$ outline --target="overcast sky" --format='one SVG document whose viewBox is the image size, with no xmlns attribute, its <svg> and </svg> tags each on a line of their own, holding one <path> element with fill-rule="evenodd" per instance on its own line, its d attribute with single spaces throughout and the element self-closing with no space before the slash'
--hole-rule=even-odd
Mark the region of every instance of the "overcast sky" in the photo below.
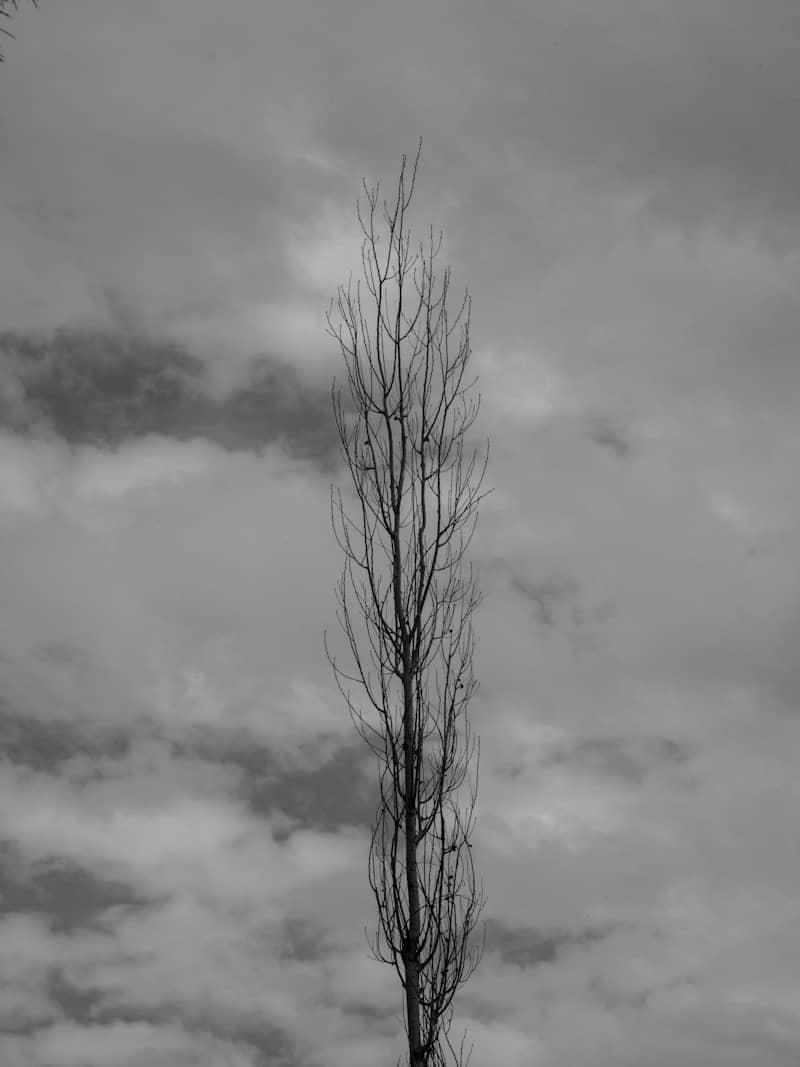
<svg viewBox="0 0 800 1067">
<path fill-rule="evenodd" d="M 370 961 L 363 928 L 375 925 L 366 867 L 374 765 L 351 725 L 323 654 L 341 559 L 329 527 L 329 483 L 343 483 L 330 423 L 329 386 L 341 358 L 325 332 L 324 310 L 359 251 L 354 208 L 362 177 L 392 185 L 402 155 L 424 142 L 414 220 L 443 227 L 454 288 L 473 293 L 473 350 L 483 401 L 478 429 L 492 441 L 491 486 L 472 554 L 483 587 L 473 722 L 483 741 L 475 857 L 488 896 L 485 962 L 459 998 L 456 1027 L 468 1026 L 476 1067 L 795 1067 L 800 1056 L 800 488 L 800 8 L 795 0 L 453 0 L 290 0 L 44 0 L 15 14 L 0 86 L 0 1062 L 18 1067 L 370 1067 L 397 1061 L 401 991 L 390 969 Z"/>
</svg>

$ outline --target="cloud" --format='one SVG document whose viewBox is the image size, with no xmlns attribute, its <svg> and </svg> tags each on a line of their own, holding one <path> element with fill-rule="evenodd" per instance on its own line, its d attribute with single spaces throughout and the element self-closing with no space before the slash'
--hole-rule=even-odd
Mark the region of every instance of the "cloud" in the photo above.
<svg viewBox="0 0 800 1067">
<path fill-rule="evenodd" d="M 233 1067 L 256 1067 L 256 1051 L 238 1042 L 220 1041 L 209 1035 L 192 1033 L 178 1026 L 164 1025 L 160 1026 L 142 1022 L 121 1022 L 86 1027 L 63 1021 L 25 1037 L 3 1036 L 0 1040 L 0 1049 L 22 1067 L 77 1067 L 85 1064 L 91 1067 L 164 1067 L 177 1065 L 224 1063 Z"/>
<path fill-rule="evenodd" d="M 602 931 L 589 930 L 576 933 L 560 931 L 546 932 L 530 928 L 510 927 L 496 920 L 487 923 L 487 945 L 489 951 L 497 952 L 505 964 L 525 968 L 554 963 L 561 952 L 591 944 L 606 935 Z"/>
<path fill-rule="evenodd" d="M 361 931 L 375 920 L 365 869 L 376 767 L 356 739 L 324 656 L 323 629 L 335 630 L 332 589 L 342 562 L 329 529 L 329 481 L 341 482 L 328 393 L 340 357 L 324 330 L 324 308 L 358 257 L 354 202 L 362 175 L 389 191 L 401 156 L 425 139 L 413 223 L 444 225 L 455 290 L 473 294 L 472 342 L 484 400 L 475 436 L 492 438 L 488 496 L 471 550 L 486 598 L 477 616 L 479 693 L 471 709 L 483 752 L 474 853 L 488 895 L 489 951 L 459 1002 L 455 1030 L 468 1026 L 475 1059 L 551 1067 L 783 1066 L 797 1062 L 797 637 L 798 172 L 796 11 L 788 2 L 579 0 L 548 6 L 507 0 L 490 18 L 482 5 L 234 5 L 79 0 L 19 14 L 3 75 L 0 286 L 0 586 L 2 905 L 1 1059 L 28 1067 L 96 1064 L 371 1064 L 400 1054 L 400 991 L 389 970 L 370 960 Z"/>
<path fill-rule="evenodd" d="M 261 357 L 240 368 L 233 386 L 219 373 L 210 376 L 206 363 L 175 344 L 130 333 L 75 329 L 57 331 L 49 336 L 0 335 L 4 374 L 2 422 L 21 433 L 54 434 L 71 444 L 109 447 L 154 435 L 182 441 L 210 441 L 228 450 L 255 450 L 280 440 L 297 453 L 329 466 L 335 439 L 329 393 L 304 381 L 286 362 Z"/>
<path fill-rule="evenodd" d="M 48 774 L 14 771 L 6 766 L 2 781 L 8 818 L 1 832 L 14 857 L 3 887 L 3 905 L 27 910 L 7 917 L 2 939 L 9 949 L 16 943 L 19 956 L 8 975 L 8 1011 L 19 1021 L 20 990 L 31 988 L 28 1011 L 32 1024 L 60 1016 L 59 1006 L 90 1026 L 84 1036 L 87 1056 L 94 1054 L 99 1022 L 149 1020 L 156 1049 L 169 1021 L 179 1019 L 207 1031 L 209 1050 L 193 1053 L 210 1057 L 223 1037 L 243 1043 L 243 1053 L 260 1062 L 246 1045 L 261 1042 L 274 1052 L 285 1045 L 300 1022 L 284 982 L 308 989 L 313 974 L 279 975 L 279 932 L 286 906 L 297 890 L 333 881 L 338 873 L 352 872 L 366 845 L 360 832 L 332 829 L 329 834 L 284 823 L 278 805 L 255 816 L 236 795 L 238 773 L 222 764 L 175 758 L 164 745 L 141 743 L 121 758 L 87 761 L 93 776 L 86 781 L 73 761 Z M 345 1019 L 347 998 L 356 995 L 351 982 L 337 981 L 330 1009 Z M 352 951 L 338 935 L 332 945 L 331 980 L 344 965 L 355 978 L 355 964 L 340 961 L 341 951 Z M 18 1041 L 20 1056 L 46 1055 L 32 1038 Z M 45 1030 L 36 1036 L 48 1048 Z"/>
<path fill-rule="evenodd" d="M 619 459 L 627 458 L 632 453 L 632 445 L 624 427 L 619 421 L 606 416 L 592 419 L 589 431 L 589 438 L 597 445 L 608 449 Z"/>
</svg>

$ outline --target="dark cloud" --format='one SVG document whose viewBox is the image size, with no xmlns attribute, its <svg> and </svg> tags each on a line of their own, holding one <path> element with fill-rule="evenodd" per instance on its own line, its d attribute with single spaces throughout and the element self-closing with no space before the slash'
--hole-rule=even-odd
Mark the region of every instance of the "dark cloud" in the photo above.
<svg viewBox="0 0 800 1067">
<path fill-rule="evenodd" d="M 685 764 L 691 756 L 686 746 L 670 739 L 662 737 L 624 740 L 610 737 L 584 737 L 568 745 L 560 745 L 546 755 L 544 762 L 550 765 L 570 765 L 586 772 L 620 780 L 632 785 L 641 785 L 649 774 L 655 771 Z"/>
<path fill-rule="evenodd" d="M 4 760 L 39 771 L 51 771 L 58 765 L 76 756 L 84 756 L 95 760 L 105 757 L 120 759 L 127 749 L 128 740 L 120 730 L 109 727 L 102 728 L 94 723 L 91 729 L 63 720 L 50 721 L 28 715 L 0 699 L 0 749 Z"/>
<path fill-rule="evenodd" d="M 530 926 L 518 926 L 495 919 L 489 919 L 486 923 L 486 950 L 498 954 L 503 964 L 524 968 L 532 968 L 555 963 L 560 955 L 572 948 L 589 947 L 607 937 L 612 930 L 589 928 L 577 931 L 552 930 L 546 931 Z"/>
<path fill-rule="evenodd" d="M 287 772 L 275 767 L 264 774 L 248 791 L 250 801 L 255 810 L 265 812 L 278 810 L 304 825 L 327 829 L 350 825 L 362 827 L 370 825 L 374 818 L 376 802 L 364 773 L 364 746 L 342 748 L 321 766 L 308 770 L 300 769 Z"/>
<path fill-rule="evenodd" d="M 397 1009 L 393 1006 L 389 1007 L 356 1000 L 350 1001 L 346 1000 L 341 1003 L 341 1010 L 347 1016 L 356 1017 L 367 1030 L 374 1033 L 382 1033 L 392 1038 L 396 1032 Z"/>
<path fill-rule="evenodd" d="M 550 761 L 554 764 L 575 764 L 583 770 L 622 780 L 631 784 L 641 784 L 645 775 L 645 770 L 640 761 L 633 756 L 626 744 L 610 739 L 594 739 L 586 738 L 579 741 L 567 750 L 555 753 Z"/>
<path fill-rule="evenodd" d="M 47 338 L 8 334 L 0 335 L 0 359 L 5 363 L 6 397 L 0 396 L 0 424 L 22 432 L 49 430 L 72 444 L 117 445 L 148 434 L 160 434 L 183 440 L 202 437 L 228 449 L 255 449 L 283 438 L 295 452 L 328 466 L 335 450 L 335 433 L 328 392 L 305 385 L 292 368 L 268 357 L 253 359 L 246 380 L 225 396 L 214 396 L 205 363 L 175 344 L 115 333 L 60 330 Z"/>
<path fill-rule="evenodd" d="M 308 916 L 288 917 L 282 925 L 282 944 L 280 950 L 281 958 L 303 962 L 308 962 L 320 959 L 326 953 L 329 933 L 319 920 Z"/>
<path fill-rule="evenodd" d="M 57 966 L 52 969 L 48 984 L 48 992 L 50 997 L 66 1016 L 76 1022 L 86 1025 L 91 1025 L 95 1020 L 95 1009 L 99 999 L 99 994 L 92 990 L 85 990 L 69 981 L 62 967 Z"/>
<path fill-rule="evenodd" d="M 538 621 L 542 626 L 549 627 L 557 625 L 566 605 L 572 604 L 573 619 L 577 609 L 574 602 L 577 591 L 577 584 L 567 578 L 553 577 L 537 580 L 520 575 L 513 575 L 511 582 L 512 588 L 532 604 Z"/>
<path fill-rule="evenodd" d="M 628 433 L 628 427 L 619 420 L 609 417 L 599 417 L 591 418 L 589 423 L 588 436 L 593 443 L 612 452 L 617 459 L 625 459 L 630 457 L 633 451 L 633 445 Z"/>
<path fill-rule="evenodd" d="M 95 982 L 83 965 L 53 960 L 48 979 L 48 991 L 52 999 L 71 1020 L 88 1026 L 143 1022 L 153 1025 L 174 1025 L 255 1051 L 256 1067 L 296 1067 L 296 1044 L 289 1034 L 252 1006 L 257 998 L 240 1008 L 215 1004 L 202 1010 L 185 1001 L 180 991 L 166 991 L 162 1003 L 155 1005 L 146 998 L 139 1004 L 135 996 L 120 996 L 121 991 L 112 985 L 108 987 Z M 108 932 L 111 936 L 105 948 L 114 953 L 114 924 L 109 922 Z"/>
<path fill-rule="evenodd" d="M 151 901 L 127 885 L 100 877 L 89 871 L 66 862 L 52 863 L 29 871 L 12 852 L 0 857 L 0 910 L 7 912 L 17 911 L 34 912 L 47 916 L 49 925 L 56 932 L 72 933 L 78 930 L 98 929 L 108 920 L 118 917 L 121 909 L 135 909 L 146 906 Z"/>
<path fill-rule="evenodd" d="M 633 787 L 642 786 L 649 775 L 660 772 L 667 772 L 686 767 L 691 758 L 691 751 L 687 745 L 665 737 L 627 738 L 582 736 L 573 741 L 543 746 L 537 765 L 553 768 L 566 767 L 598 778 L 611 779 Z M 496 773 L 512 781 L 528 774 L 530 770 L 529 761 L 512 759 L 495 767 Z M 684 785 L 689 783 L 684 775 Z"/>
<path fill-rule="evenodd" d="M 279 1027 L 253 1013 L 227 1013 L 214 1011 L 210 1013 L 195 1013 L 183 1006 L 179 1007 L 167 1005 L 160 1011 L 115 1008 L 108 1010 L 101 1003 L 96 1005 L 92 1013 L 94 1022 L 110 1023 L 119 1020 L 130 1023 L 143 1022 L 158 1024 L 175 1024 L 184 1026 L 195 1034 L 207 1035 L 222 1041 L 255 1052 L 254 1067 L 297 1067 L 298 1061 L 295 1040 Z"/>
<path fill-rule="evenodd" d="M 69 978 L 67 969 L 58 966 L 53 968 L 48 986 L 50 996 L 68 1018 L 87 1027 L 112 1024 L 118 1022 L 187 1026 L 195 1035 L 206 1035 L 243 1047 L 249 1047 L 256 1052 L 255 1067 L 296 1067 L 297 1062 L 295 1045 L 291 1038 L 279 1028 L 262 1019 L 209 1017 L 194 1014 L 186 1009 L 165 1005 L 162 1010 L 145 1010 L 117 1005 L 110 1007 L 104 1004 L 102 991 L 84 987 Z"/>
<path fill-rule="evenodd" d="M 83 672 L 90 666 L 90 661 L 84 650 L 80 649 L 69 642 L 64 640 L 48 642 L 41 645 L 38 650 L 38 655 L 40 659 L 59 668 L 73 669 Z"/>
<path fill-rule="evenodd" d="M 553 573 L 543 573 L 544 568 L 539 567 L 531 568 L 532 573 L 522 573 L 517 562 L 494 564 L 500 572 L 508 574 L 512 591 L 523 599 L 532 609 L 537 626 L 547 631 L 564 635 L 576 655 L 580 655 L 588 648 L 596 643 L 598 633 L 614 614 L 614 608 L 606 598 L 598 599 L 561 567 Z"/>
<path fill-rule="evenodd" d="M 308 768 L 294 765 L 287 767 L 281 756 L 249 736 L 238 737 L 225 731 L 195 730 L 190 738 L 183 738 L 175 748 L 183 754 L 232 765 L 241 771 L 240 794 L 258 814 L 280 813 L 288 818 L 294 827 L 307 826 L 322 829 L 333 829 L 343 826 L 369 826 L 374 817 L 378 789 L 371 786 L 365 768 L 371 758 L 362 744 L 348 745 L 335 749 L 320 763 L 315 760 Z"/>
</svg>

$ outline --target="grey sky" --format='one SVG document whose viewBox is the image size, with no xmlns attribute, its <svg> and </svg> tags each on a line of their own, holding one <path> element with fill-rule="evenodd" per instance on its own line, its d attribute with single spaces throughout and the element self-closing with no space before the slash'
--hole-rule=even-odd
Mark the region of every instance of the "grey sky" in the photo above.
<svg viewBox="0 0 800 1067">
<path fill-rule="evenodd" d="M 362 177 L 392 185 L 402 154 L 424 144 L 414 221 L 443 227 L 454 286 L 472 291 L 474 363 L 484 400 L 478 429 L 492 439 L 491 485 L 473 550 L 483 586 L 474 722 L 483 744 L 475 851 L 488 897 L 487 957 L 458 1004 L 479 1067 L 789 1067 L 800 1054 L 800 906 L 796 905 L 800 676 L 800 420 L 800 9 L 791 0 L 514 0 L 392 4 L 184 0 L 45 0 L 19 8 L 0 77 L 0 1062 L 27 1067 L 358 1067 L 396 1061 L 400 996 L 391 972 L 369 960 L 362 929 L 375 921 L 365 870 L 373 779 L 323 655 L 322 629 L 335 627 L 333 589 L 341 562 L 329 525 L 329 482 L 341 479 L 329 413 L 329 384 L 341 366 L 323 319 L 329 299 L 359 261 L 355 202 Z"/>
</svg>

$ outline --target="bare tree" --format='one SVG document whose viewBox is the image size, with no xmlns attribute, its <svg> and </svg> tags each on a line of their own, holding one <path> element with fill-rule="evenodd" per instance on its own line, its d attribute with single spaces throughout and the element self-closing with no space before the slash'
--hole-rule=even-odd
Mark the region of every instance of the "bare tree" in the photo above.
<svg viewBox="0 0 800 1067">
<path fill-rule="evenodd" d="M 357 502 L 347 508 L 341 491 L 331 492 L 332 523 L 346 562 L 337 589 L 338 619 L 348 642 L 354 669 L 344 671 L 325 646 L 354 725 L 379 760 L 379 799 L 369 855 L 369 881 L 377 903 L 379 927 L 370 945 L 375 958 L 395 967 L 404 991 L 404 1016 L 410 1067 L 465 1063 L 464 1038 L 456 1047 L 450 1038 L 454 995 L 479 964 L 483 949 L 472 937 L 486 898 L 476 880 L 470 841 L 477 790 L 479 747 L 466 713 L 477 684 L 473 675 L 474 634 L 471 617 L 481 598 L 472 568 L 464 561 L 476 524 L 488 454 L 466 446 L 480 403 L 467 376 L 470 353 L 470 299 L 467 293 L 452 316 L 449 309 L 450 269 L 435 270 L 443 235 L 430 229 L 423 244 L 413 245 L 407 217 L 415 186 L 422 142 L 412 165 L 404 155 L 394 202 L 379 201 L 379 187 L 364 186 L 366 205 L 356 207 L 362 233 L 362 280 L 340 287 L 328 313 L 328 328 L 343 353 L 350 399 L 346 404 L 334 379 L 333 402 L 341 449 Z M 362 702 L 351 695 L 351 682 L 360 690 Z"/>
<path fill-rule="evenodd" d="M 11 11 L 17 11 L 19 8 L 19 0 L 0 0 L 0 18 L 11 19 Z M 5 26 L 0 25 L 0 34 L 10 38 L 14 36 Z M 31 0 L 34 6 L 38 8 L 38 0 Z M 0 62 L 3 62 L 5 57 L 0 51 Z"/>
</svg>

